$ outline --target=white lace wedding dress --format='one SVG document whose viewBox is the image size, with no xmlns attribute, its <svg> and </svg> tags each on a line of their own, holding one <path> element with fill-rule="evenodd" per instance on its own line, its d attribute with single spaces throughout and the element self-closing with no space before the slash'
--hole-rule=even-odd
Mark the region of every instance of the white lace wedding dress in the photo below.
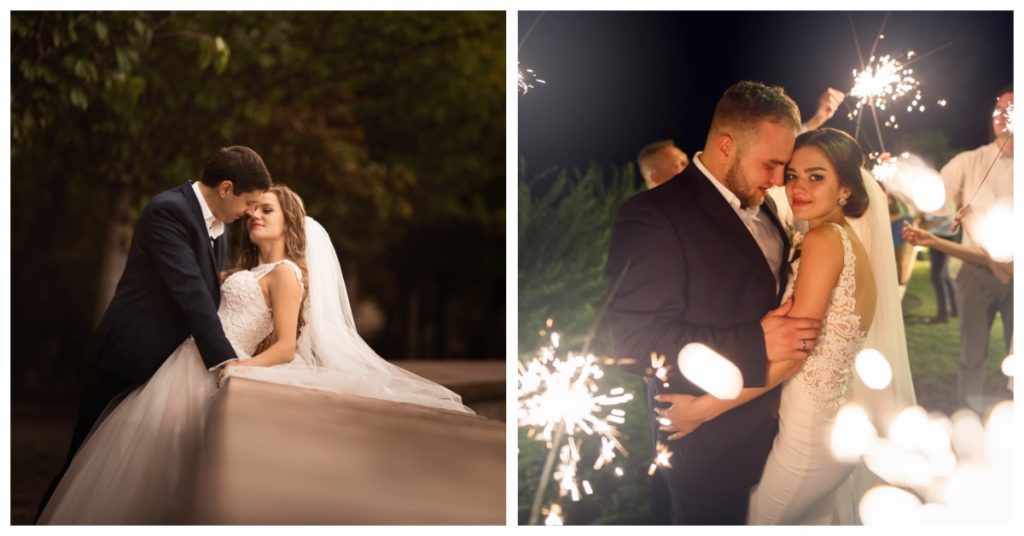
<svg viewBox="0 0 1024 536">
<path fill-rule="evenodd" d="M 837 461 L 832 454 L 829 437 L 840 406 L 845 402 L 853 384 L 853 366 L 855 357 L 864 346 L 865 338 L 874 313 L 874 296 L 865 295 L 874 285 L 858 288 L 857 279 L 871 276 L 871 266 L 867 259 L 858 259 L 847 229 L 837 224 L 831 224 L 840 232 L 844 254 L 844 265 L 828 306 L 817 343 L 798 374 L 785 383 L 782 390 L 778 432 L 759 483 L 751 495 L 748 518 L 750 524 L 836 524 L 835 495 L 857 465 Z M 794 273 L 800 268 L 798 261 L 794 266 Z M 791 285 L 784 300 L 793 292 Z"/>
<path fill-rule="evenodd" d="M 217 389 L 217 374 L 206 369 L 191 337 L 174 352 L 145 384 L 132 391 L 91 431 L 40 517 L 39 524 L 179 524 L 187 511 L 199 461 L 207 413 Z M 446 389 L 400 369 L 386 379 L 370 378 L 354 369 L 324 368 L 307 336 L 300 335 L 299 352 L 290 364 L 271 367 L 238 367 L 239 376 L 251 376 L 258 380 L 433 406 L 458 411 L 471 411 L 460 404 L 460 398 Z M 226 335 L 241 360 L 248 359 L 273 328 L 272 315 L 258 282 L 281 263 L 289 265 L 301 281 L 302 275 L 296 264 L 286 260 L 231 274 L 221 286 L 222 299 L 218 313 Z M 344 355 L 352 355 L 351 361 L 363 361 L 348 352 L 358 351 L 367 364 L 379 359 L 375 371 L 399 368 L 362 349 L 336 348 L 319 353 L 333 353 L 339 362 Z M 329 242 L 318 249 L 338 263 Z M 316 290 L 312 283 L 324 274 L 310 272 L 311 292 Z M 306 316 L 312 326 L 325 321 L 318 316 Z M 318 223 L 314 230 L 322 233 L 321 243 L 328 238 Z M 352 341 L 363 343 L 353 330 Z"/>
</svg>

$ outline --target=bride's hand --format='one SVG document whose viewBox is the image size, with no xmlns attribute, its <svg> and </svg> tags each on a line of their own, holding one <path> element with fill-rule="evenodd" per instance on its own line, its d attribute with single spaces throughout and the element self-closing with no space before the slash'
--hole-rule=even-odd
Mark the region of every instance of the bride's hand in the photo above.
<svg viewBox="0 0 1024 536">
<path fill-rule="evenodd" d="M 671 404 L 668 408 L 656 408 L 655 410 L 659 417 L 660 430 L 671 433 L 667 440 L 674 440 L 679 439 L 691 433 L 704 423 L 712 418 L 708 404 L 711 398 L 709 395 L 697 396 L 682 394 L 665 394 L 655 396 L 655 400 L 662 402 L 667 402 Z"/>
<path fill-rule="evenodd" d="M 218 378 L 217 382 L 218 388 L 222 386 L 224 382 L 229 375 L 229 370 L 237 366 L 239 362 L 236 358 L 228 361 L 222 366 L 218 370 Z"/>
</svg>

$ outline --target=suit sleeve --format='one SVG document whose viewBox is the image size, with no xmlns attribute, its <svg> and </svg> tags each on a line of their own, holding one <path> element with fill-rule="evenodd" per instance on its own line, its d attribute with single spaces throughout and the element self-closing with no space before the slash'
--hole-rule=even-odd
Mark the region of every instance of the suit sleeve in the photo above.
<svg viewBox="0 0 1024 536">
<path fill-rule="evenodd" d="M 636 374 L 649 374 L 650 354 L 664 355 L 670 368 L 670 391 L 698 394 L 705 392 L 684 378 L 677 369 L 676 362 L 679 351 L 687 344 L 697 342 L 707 345 L 734 363 L 742 374 L 744 387 L 760 387 L 766 385 L 767 359 L 764 343 L 764 334 L 759 322 L 744 323 L 724 328 L 701 325 L 685 321 L 687 317 L 694 318 L 686 297 L 694 292 L 713 293 L 713 288 L 695 289 L 697 285 L 716 285 L 715 281 L 703 282 L 689 281 L 685 269 L 688 255 L 690 262 L 700 262 L 699 253 L 682 251 L 670 221 L 661 209 L 643 199 L 635 198 L 623 205 L 613 231 L 606 273 L 613 286 L 628 263 L 629 267 L 610 302 L 608 316 L 616 358 L 632 358 L 633 364 L 623 365 L 625 369 Z"/>
<path fill-rule="evenodd" d="M 146 244 L 148 254 L 170 294 L 175 305 L 181 312 L 195 340 L 206 367 L 211 368 L 236 357 L 236 353 L 224 334 L 215 303 L 207 285 L 201 274 L 195 252 L 189 245 L 186 215 L 180 213 L 173 205 L 164 204 L 150 207 L 140 219 L 136 232 L 140 233 L 139 242 Z"/>
</svg>

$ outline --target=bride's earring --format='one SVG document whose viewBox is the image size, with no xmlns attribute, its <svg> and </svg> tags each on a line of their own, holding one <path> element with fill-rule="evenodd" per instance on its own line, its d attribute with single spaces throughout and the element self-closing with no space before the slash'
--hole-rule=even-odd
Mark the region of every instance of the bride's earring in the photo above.
<svg viewBox="0 0 1024 536">
<path fill-rule="evenodd" d="M 847 198 L 845 197 L 840 197 L 838 202 L 840 206 L 845 206 L 847 203 Z"/>
</svg>

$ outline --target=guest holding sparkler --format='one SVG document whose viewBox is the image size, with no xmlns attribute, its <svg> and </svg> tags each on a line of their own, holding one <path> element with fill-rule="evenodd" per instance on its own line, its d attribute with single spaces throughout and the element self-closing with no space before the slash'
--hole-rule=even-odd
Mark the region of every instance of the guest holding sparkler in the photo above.
<svg viewBox="0 0 1024 536">
<path fill-rule="evenodd" d="M 637 372 L 643 373 L 643 359 L 652 354 L 674 357 L 688 343 L 699 342 L 727 357 L 741 371 L 744 387 L 766 387 L 771 393 L 704 425 L 684 440 L 670 442 L 672 465 L 657 467 L 668 481 L 672 497 L 673 522 L 680 524 L 743 524 L 746 520 L 750 487 L 757 482 L 779 425 L 772 415 L 779 399 L 778 383 L 793 374 L 817 342 L 821 322 L 815 319 L 786 317 L 793 302 L 778 306 L 788 280 L 786 257 L 790 241 L 765 193 L 771 185 L 782 185 L 783 169 L 791 154 L 800 123 L 798 108 L 782 89 L 755 82 L 740 82 L 729 88 L 717 104 L 704 148 L 680 176 L 664 185 L 637 195 L 623 203 L 613 232 L 606 270 L 610 278 L 621 278 L 621 284 L 609 299 L 608 317 L 617 357 L 635 359 Z M 705 391 L 674 370 L 656 392 L 699 394 Z"/>
<path fill-rule="evenodd" d="M 961 245 L 909 226 L 905 234 L 908 241 L 935 248 L 965 261 L 957 277 L 961 319 L 961 359 L 957 381 L 958 403 L 980 413 L 984 412 L 983 395 L 984 382 L 983 365 L 989 349 L 989 336 L 997 310 L 1003 319 L 1005 347 L 1009 350 L 1013 332 L 1013 295 L 1012 264 L 1001 264 L 994 261 L 983 228 L 986 218 L 993 210 L 1013 206 L 1013 157 L 1012 128 L 1013 88 L 1009 86 L 999 92 L 992 116 L 992 129 L 994 141 L 977 149 L 960 153 L 940 170 L 949 197 L 959 211 L 957 221 L 964 229 Z"/>
</svg>

